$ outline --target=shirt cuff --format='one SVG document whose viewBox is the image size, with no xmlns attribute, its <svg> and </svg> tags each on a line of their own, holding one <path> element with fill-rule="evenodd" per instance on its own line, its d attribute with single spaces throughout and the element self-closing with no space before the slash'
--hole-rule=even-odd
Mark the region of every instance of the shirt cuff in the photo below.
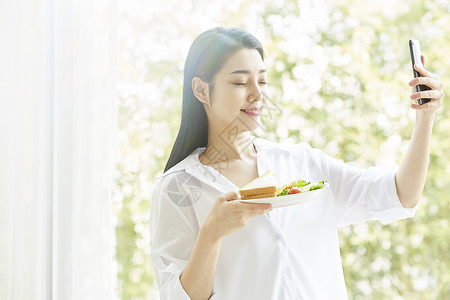
<svg viewBox="0 0 450 300">
<path fill-rule="evenodd" d="M 387 190 L 387 194 L 391 197 L 386 197 L 385 208 L 380 210 L 381 209 L 370 209 L 372 215 L 383 224 L 387 224 L 395 221 L 407 218 L 412 218 L 415 214 L 419 206 L 420 201 L 412 208 L 404 208 L 401 203 L 398 197 L 395 181 L 396 168 L 392 168 L 385 171 L 385 178 L 384 180 L 386 184 L 385 186 Z"/>
<path fill-rule="evenodd" d="M 165 282 L 161 282 L 160 291 L 160 295 L 161 299 L 180 300 L 190 300 L 189 296 L 184 289 L 181 283 L 180 278 L 183 271 L 185 268 L 174 263 L 170 263 L 169 265 L 164 264 L 163 260 L 159 256 L 155 260 L 155 266 L 158 270 L 158 274 L 164 274 Z M 214 290 L 211 295 L 208 299 L 213 300 L 217 298 Z"/>
<path fill-rule="evenodd" d="M 160 257 L 156 257 L 154 265 L 157 278 L 157 282 L 159 287 L 160 295 L 161 299 L 190 300 L 190 298 L 184 289 L 182 285 L 180 280 L 180 276 L 184 268 L 174 263 L 166 265 Z"/>
</svg>

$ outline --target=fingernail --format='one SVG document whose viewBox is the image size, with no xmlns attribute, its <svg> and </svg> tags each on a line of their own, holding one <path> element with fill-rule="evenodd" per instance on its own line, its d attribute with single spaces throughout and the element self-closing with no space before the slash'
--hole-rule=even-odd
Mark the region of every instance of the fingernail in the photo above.
<svg viewBox="0 0 450 300">
<path fill-rule="evenodd" d="M 413 81 L 411 80 L 408 84 L 411 86 L 413 86 Z"/>
</svg>

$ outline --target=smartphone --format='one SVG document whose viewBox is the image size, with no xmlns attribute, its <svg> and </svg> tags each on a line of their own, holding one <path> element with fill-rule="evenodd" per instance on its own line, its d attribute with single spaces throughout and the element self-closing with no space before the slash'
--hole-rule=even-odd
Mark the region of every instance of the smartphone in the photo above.
<svg viewBox="0 0 450 300">
<path fill-rule="evenodd" d="M 409 46 L 412 65 L 413 70 L 414 78 L 421 77 L 422 77 L 414 68 L 414 64 L 416 64 L 423 67 L 421 58 L 421 54 L 420 43 L 416 40 L 411 38 L 410 40 L 409 38 Z M 416 88 L 416 92 L 427 91 L 425 90 L 430 90 L 431 88 L 425 85 L 416 85 L 415 88 Z M 418 104 L 421 105 L 426 103 L 430 101 L 432 99 L 428 98 L 422 98 L 418 99 Z"/>
</svg>

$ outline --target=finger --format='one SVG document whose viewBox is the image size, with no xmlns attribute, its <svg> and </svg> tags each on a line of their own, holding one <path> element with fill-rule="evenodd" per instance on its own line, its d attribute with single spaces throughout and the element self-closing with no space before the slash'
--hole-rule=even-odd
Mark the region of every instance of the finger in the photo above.
<svg viewBox="0 0 450 300">
<path fill-rule="evenodd" d="M 425 66 L 425 58 L 423 54 L 421 56 L 422 65 Z"/>
<path fill-rule="evenodd" d="M 437 80 L 438 78 L 438 76 L 428 71 L 423 67 L 418 65 L 419 64 L 414 64 L 414 67 L 417 72 L 419 72 L 420 75 L 426 77 L 430 77 Z"/>
<path fill-rule="evenodd" d="M 441 89 L 443 88 L 443 84 L 441 82 L 429 77 L 419 77 L 412 79 L 409 83 L 409 85 L 413 87 L 419 84 L 426 85 L 433 89 Z"/>
<path fill-rule="evenodd" d="M 265 209 L 257 209 L 245 212 L 245 214 L 249 217 L 253 217 L 263 215 L 273 210 L 271 209 L 273 208 L 269 208 Z"/>
<path fill-rule="evenodd" d="M 268 203 L 252 203 L 240 202 L 241 205 L 239 207 L 241 211 L 248 212 L 254 212 L 270 210 L 272 209 L 272 204 Z"/>
<path fill-rule="evenodd" d="M 429 91 L 424 91 L 420 92 L 412 93 L 410 97 L 411 100 L 416 100 L 421 98 L 425 98 L 438 99 L 443 97 L 443 95 L 442 91 L 438 90 L 427 90 Z"/>
<path fill-rule="evenodd" d="M 436 100 L 431 100 L 431 101 L 421 105 L 415 103 L 411 105 L 411 108 L 417 110 L 427 110 L 434 111 L 441 107 L 442 104 L 441 101 L 434 99 Z"/>
<path fill-rule="evenodd" d="M 270 212 L 271 210 L 271 209 L 269 210 L 265 210 L 261 211 L 251 212 L 249 215 L 250 218 L 260 216 Z"/>
</svg>

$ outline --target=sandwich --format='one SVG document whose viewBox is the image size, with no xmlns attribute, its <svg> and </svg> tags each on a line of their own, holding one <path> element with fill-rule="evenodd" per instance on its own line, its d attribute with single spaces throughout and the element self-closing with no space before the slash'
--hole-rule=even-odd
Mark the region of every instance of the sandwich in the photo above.
<svg viewBox="0 0 450 300">
<path fill-rule="evenodd" d="M 278 189 L 277 185 L 277 181 L 274 172 L 271 170 L 269 170 L 259 177 L 255 179 L 240 189 L 239 192 L 242 200 L 255 199 L 274 197 L 276 197 Z"/>
<path fill-rule="evenodd" d="M 288 184 L 277 185 L 277 180 L 275 174 L 271 169 L 264 173 L 264 174 L 250 182 L 239 190 L 239 193 L 241 197 L 241 200 L 245 200 L 266 198 L 290 195 L 306 192 L 326 187 L 326 182 L 328 182 L 324 180 L 319 182 L 309 182 L 302 180 L 295 180 Z"/>
</svg>

